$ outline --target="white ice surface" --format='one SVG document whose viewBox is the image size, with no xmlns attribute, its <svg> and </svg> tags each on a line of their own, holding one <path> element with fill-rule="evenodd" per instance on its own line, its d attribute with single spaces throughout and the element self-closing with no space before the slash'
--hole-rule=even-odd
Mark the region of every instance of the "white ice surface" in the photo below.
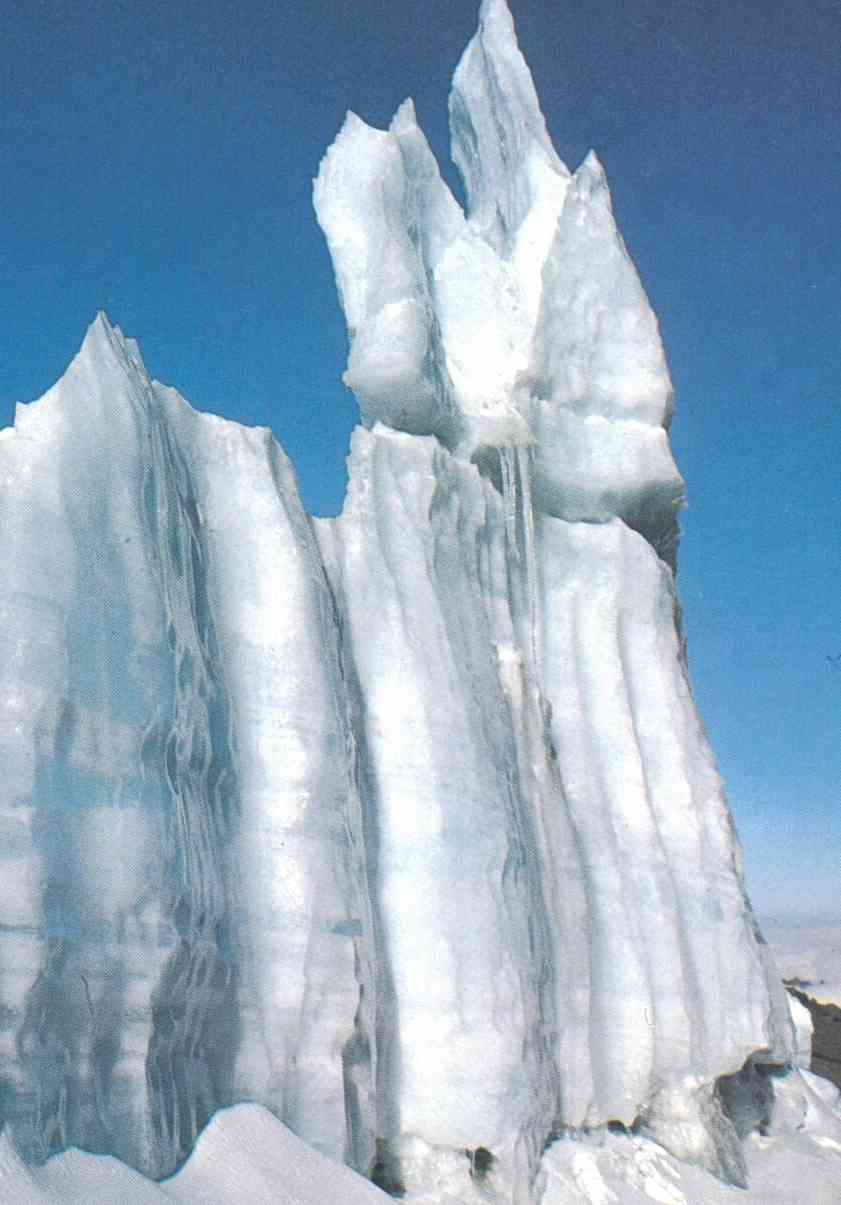
<svg viewBox="0 0 841 1205">
<path fill-rule="evenodd" d="M 642 1137 L 613 1135 L 592 1144 L 565 1142 L 555 1143 L 543 1161 L 548 1183 L 541 1205 L 680 1205 L 826 1205 L 836 1205 L 841 1198 L 841 1142 L 817 1132 L 802 1131 L 782 1136 L 751 1135 L 745 1143 L 750 1185 L 748 1189 L 726 1185 L 700 1168 L 679 1162 L 659 1146 Z"/>
<path fill-rule="evenodd" d="M 348 497 L 340 520 L 319 523 L 347 644 L 364 702 L 364 741 L 369 793 L 377 816 L 377 904 L 381 921 L 385 1006 L 398 1021 L 380 1073 L 400 1087 L 392 1124 L 435 1145 L 498 1150 L 511 1145 L 520 1133 L 542 1127 L 553 1108 L 552 1071 L 542 1031 L 548 1020 L 539 982 L 548 970 L 540 867 L 528 804 L 519 785 L 512 719 L 500 679 L 491 593 L 506 607 L 505 524 L 500 499 L 472 466 L 449 455 L 437 442 L 379 428 L 353 433 Z M 482 557 L 496 565 L 483 577 Z"/>
<path fill-rule="evenodd" d="M 0 798 L 3 827 L 0 951 L 0 1067 L 6 1082 L 6 1115 L 24 1151 L 36 1158 L 71 1142 L 120 1155 L 148 1172 L 164 1174 L 189 1153 L 197 1133 L 215 1108 L 248 1097 L 267 1104 L 310 1142 L 339 1159 L 349 1155 L 343 1046 L 355 1033 L 366 960 L 357 954 L 355 937 L 369 931 L 359 800 L 349 780 L 336 628 L 326 579 L 290 466 L 268 433 L 195 413 L 177 394 L 150 381 L 135 346 L 100 316 L 66 375 L 42 401 L 19 409 L 14 435 L 0 444 L 5 572 L 0 590 L 4 777 Z"/>
<path fill-rule="evenodd" d="M 794 1065 L 807 1070 L 810 1068 L 812 1056 L 812 1042 L 814 1027 L 809 1009 L 794 996 L 789 993 L 788 1002 L 792 1020 L 795 1030 L 795 1052 Z"/>
<path fill-rule="evenodd" d="M 750 1054 L 778 1063 L 794 1055 L 794 1033 L 786 998 L 747 905 L 738 843 L 688 683 L 672 570 L 683 487 L 666 438 L 673 395 L 657 323 L 615 223 L 604 172 L 592 154 L 571 177 L 551 144 L 505 0 L 484 0 L 477 30 L 456 71 L 450 103 L 453 156 L 466 182 L 465 214 L 446 188 L 408 101 L 383 132 L 351 115 L 323 161 L 315 189 L 316 211 L 330 246 L 351 340 L 347 379 L 373 431 L 354 436 L 347 503 L 341 517 L 318 528 L 360 694 L 370 792 L 377 802 L 378 869 L 374 888 L 387 982 L 380 987 L 399 1021 L 383 1056 L 402 1084 L 395 1152 L 412 1137 L 439 1145 L 445 1132 L 513 1154 L 510 1169 L 516 1183 L 523 1150 L 531 1167 L 546 1127 L 640 1120 L 681 1153 L 729 1175 L 741 1157 L 712 1091 L 717 1076 L 736 1073 Z M 428 958 L 441 967 L 471 966 L 471 999 L 441 983 L 419 996 Z M 510 1083 L 519 1044 L 533 1089 L 528 1109 Z M 423 1056 L 430 1039 L 448 1051 L 436 1066 Z M 461 887 L 471 902 L 471 929 L 464 929 Z"/>
<path fill-rule="evenodd" d="M 591 992 L 588 1024 L 578 1036 L 578 1045 L 590 1044 L 594 1118 L 630 1121 L 644 1108 L 652 1082 L 667 1084 L 684 1076 L 709 1080 L 714 1068 L 739 1068 L 751 1049 L 772 1048 L 776 1041 L 762 962 L 745 902 L 738 850 L 714 762 L 693 704 L 675 622 L 676 601 L 671 573 L 643 538 L 617 519 L 605 524 L 575 524 L 542 516 L 537 529 L 543 592 L 543 689 L 549 703 L 565 798 L 586 862 Z M 584 1121 L 583 1100 L 569 1118 Z M 782 992 L 776 989 L 776 1008 L 785 1008 Z"/>
<path fill-rule="evenodd" d="M 467 457 L 484 448 L 535 444 L 535 494 L 540 508 L 569 520 L 603 521 L 619 514 L 671 558 L 676 540 L 675 512 L 682 502 L 683 484 L 669 450 L 665 427 L 671 415 L 672 390 L 656 319 L 613 219 L 609 190 L 601 165 L 592 153 L 572 177 L 553 149 L 505 0 L 484 0 L 477 31 L 456 70 L 450 102 L 453 157 L 465 180 L 468 212 L 464 215 L 445 184 L 408 101 L 398 111 L 388 131 L 373 130 L 352 113 L 322 162 L 314 193 L 316 211 L 330 247 L 351 342 L 345 382 L 356 392 L 364 418 L 414 433 L 432 433 Z"/>
<path fill-rule="evenodd" d="M 5 1135 L 0 1136 L 0 1200 L 11 1205 L 151 1205 L 176 1202 L 182 1205 L 358 1205 L 391 1199 L 368 1182 L 310 1149 L 262 1107 L 242 1105 L 218 1113 L 199 1139 L 192 1157 L 176 1176 L 157 1185 L 113 1159 L 73 1150 L 54 1157 L 42 1168 L 26 1167 Z M 796 1205 L 836 1205 L 841 1196 L 841 1130 L 828 1125 L 826 1113 L 834 1098 L 832 1086 L 807 1074 L 791 1078 L 780 1094 L 797 1113 L 797 1121 L 784 1132 L 750 1136 L 745 1145 L 751 1183 L 747 1190 L 726 1185 L 701 1169 L 680 1162 L 648 1138 L 601 1133 L 582 1140 L 557 1140 L 543 1156 L 540 1205 L 650 1205 Z M 496 1199 L 491 1188 L 462 1190 L 453 1174 L 447 1154 L 431 1152 L 426 1157 L 427 1184 L 438 1186 L 405 1197 L 413 1205 L 474 1205 Z"/>
<path fill-rule="evenodd" d="M 408 101 L 398 111 L 388 131 L 373 130 L 351 113 L 323 161 L 315 187 L 315 209 L 331 249 L 351 342 L 346 383 L 357 392 L 364 418 L 415 433 L 433 433 L 469 454 L 478 447 L 528 443 L 532 437 L 528 414 L 518 395 L 517 378 L 528 369 L 542 288 L 541 273 L 566 193 L 569 174 L 550 144 L 528 69 L 516 45 L 510 13 L 502 0 L 486 0 L 481 9 L 479 28 L 456 71 L 451 99 L 453 155 L 465 176 L 469 204 L 465 216 L 444 182 Z"/>
</svg>

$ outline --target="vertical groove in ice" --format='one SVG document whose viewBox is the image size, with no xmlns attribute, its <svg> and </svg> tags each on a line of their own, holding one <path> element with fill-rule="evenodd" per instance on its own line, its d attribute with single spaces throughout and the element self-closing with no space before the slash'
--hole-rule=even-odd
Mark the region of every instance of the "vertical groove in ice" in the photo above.
<svg viewBox="0 0 841 1205">
<path fill-rule="evenodd" d="M 29 546 L 0 588 L 0 607 L 9 623 L 0 737 L 9 764 L 0 805 L 6 838 L 2 866 L 14 888 L 0 893 L 3 1113 L 24 1149 L 37 1159 L 70 1142 L 117 1154 L 148 1172 L 165 1174 L 184 1158 L 210 1111 L 239 1097 L 263 1099 L 320 1150 L 366 1163 L 372 1141 L 370 1059 L 353 1046 L 355 1013 L 365 1013 L 372 976 L 364 840 L 348 769 L 345 690 L 339 671 L 334 616 L 320 558 L 290 471 L 269 438 L 194 413 L 174 394 L 150 383 L 135 348 L 100 318 L 62 383 L 42 402 L 20 412 L 17 432 L 0 448 L 0 468 L 10 469 L 0 503 L 12 502 L 3 531 L 5 548 Z M 352 1086 L 362 1100 L 360 1121 L 350 1137 L 346 1093 Z M 109 455 L 89 435 L 98 428 L 109 431 Z M 54 533 L 47 546 L 36 535 L 43 525 Z"/>
<path fill-rule="evenodd" d="M 169 918 L 184 919 L 181 887 L 188 880 L 212 947 L 223 878 L 215 861 L 226 844 L 211 818 L 225 789 L 226 727 L 223 698 L 200 660 L 213 656 L 207 615 L 192 617 L 200 638 L 184 631 L 183 606 L 162 597 L 160 560 L 173 554 L 197 612 L 195 527 L 179 511 L 151 533 L 143 520 L 144 470 L 161 469 L 162 448 L 149 424 L 153 401 L 137 350 L 99 318 L 64 380 L 40 404 L 20 410 L 16 435 L 6 445 L 12 456 L 51 458 L 61 514 L 49 552 L 58 571 L 49 583 L 38 584 L 38 556 L 21 559 L 21 571 L 63 619 L 53 654 L 58 672 L 34 713 L 37 757 L 29 793 L 37 822 L 32 829 L 43 867 L 43 899 L 32 931 L 39 934 L 41 951 L 31 968 L 31 986 L 12 1012 L 18 1014 L 18 1062 L 31 1079 L 33 1099 L 22 1098 L 16 1128 L 21 1144 L 38 1158 L 70 1142 L 117 1153 L 150 1170 L 164 1169 L 189 1150 L 196 1132 L 220 1099 L 203 1084 L 200 1092 L 186 1063 L 230 1059 L 229 1034 L 211 1034 L 207 1009 L 178 982 L 173 1009 L 162 1024 L 183 1035 L 176 1053 L 182 1108 L 166 1136 L 155 1134 L 144 1069 L 162 988 L 177 956 L 187 981 L 214 981 L 213 966 L 197 970 L 201 955 L 185 952 L 183 926 L 174 955 Z M 87 432 L 105 424 L 111 441 L 108 456 L 100 455 Z M 40 483 L 30 493 L 35 523 L 52 492 Z M 177 858 L 193 845 L 199 867 Z M 197 677 L 203 697 L 191 697 L 191 682 Z"/>
<path fill-rule="evenodd" d="M 519 643 L 529 662 L 529 668 L 533 682 L 539 678 L 539 591 L 533 505 L 531 492 L 532 462 L 530 448 L 520 445 L 504 445 L 498 451 L 505 528 L 509 587 Z"/>
<path fill-rule="evenodd" d="M 538 610 L 538 587 L 534 516 L 531 485 L 532 477 L 532 455 L 530 447 L 519 445 L 516 449 L 517 471 L 519 485 L 521 536 L 523 551 L 523 563 L 522 568 L 527 604 L 528 626 L 530 635 L 529 648 L 533 672 L 539 681 L 540 669 L 540 653 L 539 644 L 540 624 Z"/>
<path fill-rule="evenodd" d="M 371 883 L 382 934 L 377 1027 L 381 1139 L 398 1167 L 405 1134 L 472 1149 L 484 1145 L 498 1153 L 521 1186 L 527 1183 L 557 1114 L 558 1090 L 552 1055 L 555 1028 L 552 960 L 543 887 L 543 852 L 520 772 L 510 706 L 502 687 L 489 623 L 507 624 L 509 647 L 513 638 L 507 540 L 518 538 L 519 519 L 505 523 L 502 501 L 468 464 L 454 460 L 433 442 L 379 430 L 354 433 L 350 492 L 342 517 L 318 528 L 343 618 L 344 644 L 352 653 L 364 706 L 360 714 L 368 777 L 362 788 L 374 824 L 367 849 L 375 870 Z"/>
<path fill-rule="evenodd" d="M 314 520 L 314 530 L 323 563 L 337 637 L 338 660 L 342 691 L 341 705 L 345 731 L 348 796 L 359 827 L 349 825 L 348 841 L 351 853 L 351 894 L 357 901 L 361 919 L 355 958 L 358 998 L 353 1030 L 343 1049 L 343 1061 L 349 1164 L 365 1174 L 370 1171 L 376 1160 L 378 1142 L 398 1131 L 398 1084 L 394 1066 L 395 994 L 383 916 L 380 904 L 378 815 L 376 784 L 372 777 L 364 717 L 365 707 L 354 656 L 352 636 L 346 613 L 342 575 L 340 538 L 335 520 Z"/>
<path fill-rule="evenodd" d="M 155 396 L 149 396 L 147 414 L 151 466 L 143 488 L 150 543 L 160 554 L 158 570 L 173 669 L 171 706 L 164 714 L 154 744 L 147 738 L 144 763 L 149 774 L 163 773 L 165 851 L 171 895 L 165 907 L 174 929 L 174 949 L 157 985 L 152 1007 L 153 1028 L 147 1059 L 151 1119 L 163 1170 L 181 1162 L 189 1153 L 197 1135 L 215 1109 L 232 1098 L 232 1062 L 236 1042 L 237 972 L 227 856 L 237 832 L 238 804 L 228 700 L 206 587 L 206 561 L 197 502 L 187 470 L 158 411 Z"/>
<path fill-rule="evenodd" d="M 313 1146 L 334 1158 L 355 1158 L 370 1139 L 370 1061 L 364 1049 L 370 953 L 362 821 L 353 779 L 352 748 L 335 610 L 311 523 L 302 510 L 291 465 L 268 433 L 203 419 L 167 390 L 163 402 L 201 496 L 207 552 L 207 588 L 229 692 L 235 730 L 240 822 L 230 858 L 237 905 L 239 1010 L 234 1085 L 237 1095 L 261 1099 Z M 355 1093 L 360 1115 L 351 1127 L 351 1094 Z"/>
</svg>

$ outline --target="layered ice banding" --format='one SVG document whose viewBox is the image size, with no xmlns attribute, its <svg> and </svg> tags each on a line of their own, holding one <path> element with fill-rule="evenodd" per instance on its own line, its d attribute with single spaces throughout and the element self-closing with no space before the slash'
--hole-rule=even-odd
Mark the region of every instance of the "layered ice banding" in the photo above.
<svg viewBox="0 0 841 1205">
<path fill-rule="evenodd" d="M 467 213 L 452 198 L 407 101 L 384 132 L 350 115 L 320 169 L 314 203 L 330 247 L 351 339 L 347 375 L 365 422 L 353 435 L 345 510 L 334 520 L 305 515 L 289 462 L 268 433 L 203 415 L 147 375 L 136 345 L 100 315 L 63 379 L 0 437 L 2 849 L 0 853 L 0 1109 L 21 1153 L 35 1162 L 70 1144 L 113 1155 L 157 1178 L 181 1166 L 213 1111 L 238 1100 L 260 1102 L 316 1149 L 419 1201 L 444 1181 L 453 1200 L 538 1201 L 546 1183 L 545 1149 L 561 1136 L 623 1126 L 738 1184 L 748 1175 L 741 1140 L 751 1127 L 772 1125 L 773 1084 L 798 1057 L 788 1005 L 745 895 L 738 842 L 689 686 L 674 578 L 681 481 L 667 444 L 672 392 L 656 321 L 614 222 L 605 175 L 593 155 L 571 176 L 552 147 L 504 0 L 483 0 L 478 31 L 457 68 L 451 100 L 453 155 L 466 183 Z M 807 1093 L 790 1083 L 784 1115 L 806 1115 Z"/>
</svg>

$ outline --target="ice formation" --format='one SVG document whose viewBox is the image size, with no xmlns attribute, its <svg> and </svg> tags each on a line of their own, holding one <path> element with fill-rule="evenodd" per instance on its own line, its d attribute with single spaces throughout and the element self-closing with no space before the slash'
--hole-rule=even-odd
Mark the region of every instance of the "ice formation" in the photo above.
<svg viewBox="0 0 841 1205">
<path fill-rule="evenodd" d="M 537 1202 L 551 1177 L 543 1153 L 562 1136 L 622 1127 L 730 1181 L 745 1182 L 744 1134 L 761 1122 L 749 1102 L 798 1057 L 788 1004 L 746 900 L 737 840 L 688 683 L 674 574 L 681 481 L 667 444 L 672 392 L 656 321 L 614 222 L 605 176 L 593 155 L 571 176 L 552 148 L 505 0 L 483 0 L 478 30 L 457 70 L 450 104 L 454 156 L 466 182 L 467 214 L 451 196 L 407 101 L 384 133 L 350 115 L 320 169 L 314 201 L 330 246 L 351 339 L 347 374 L 366 423 L 353 434 L 347 502 L 337 520 L 308 519 L 288 461 L 269 434 L 194 412 L 178 394 L 149 379 L 136 345 L 100 315 L 63 379 L 0 437 L 2 848 L 0 890 L 0 1111 L 20 1153 L 34 1163 L 73 1143 L 161 1178 L 181 1166 L 214 1110 L 240 1100 L 260 1102 L 315 1149 L 416 1200 Z"/>
</svg>

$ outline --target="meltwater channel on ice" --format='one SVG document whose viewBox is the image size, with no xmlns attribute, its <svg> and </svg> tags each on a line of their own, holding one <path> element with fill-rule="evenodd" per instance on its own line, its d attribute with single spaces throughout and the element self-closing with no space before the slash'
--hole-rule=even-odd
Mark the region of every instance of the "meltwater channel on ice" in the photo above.
<svg viewBox="0 0 841 1205">
<path fill-rule="evenodd" d="M 352 437 L 347 498 L 338 518 L 312 520 L 303 511 L 291 465 L 270 434 L 200 413 L 147 375 L 137 345 L 100 315 L 63 378 L 0 435 L 0 750 L 0 1201 L 373 1203 L 389 1194 L 425 1204 L 793 1201 L 799 1185 L 841 1200 L 841 1117 L 834 1088 L 808 1073 L 808 1022 L 790 1006 L 745 894 L 738 841 L 690 690 L 674 575 L 683 484 L 667 442 L 673 394 L 655 317 L 614 222 L 605 174 L 593 154 L 571 175 L 552 147 L 505 0 L 485 0 L 450 94 L 453 157 L 465 181 L 466 213 L 448 190 L 408 100 L 383 132 L 350 114 L 320 167 L 314 206 L 329 245 L 350 337 L 347 376 L 364 420 Z"/>
</svg>

